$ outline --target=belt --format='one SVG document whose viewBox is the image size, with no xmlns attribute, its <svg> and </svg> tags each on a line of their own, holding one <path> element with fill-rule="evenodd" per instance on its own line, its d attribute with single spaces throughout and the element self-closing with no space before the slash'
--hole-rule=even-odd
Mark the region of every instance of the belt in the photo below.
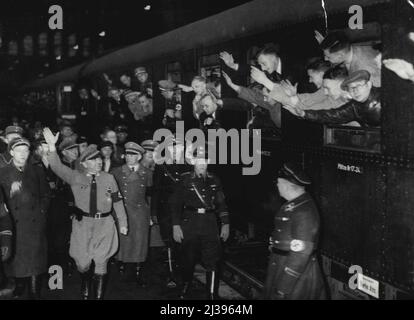
<svg viewBox="0 0 414 320">
<path fill-rule="evenodd" d="M 275 248 L 276 247 L 271 247 L 271 251 L 272 253 L 284 256 L 287 256 L 290 252 L 291 251 L 287 251 Z"/>
<path fill-rule="evenodd" d="M 87 212 L 82 212 L 82 216 L 86 217 L 90 217 L 95 219 L 99 219 L 104 218 L 110 215 L 112 213 L 110 212 L 103 213 L 99 212 L 95 214 L 85 213 Z"/>
<path fill-rule="evenodd" d="M 184 209 L 188 211 L 191 211 L 195 213 L 199 214 L 214 213 L 215 211 L 214 209 L 198 208 L 190 206 L 185 206 Z"/>
</svg>

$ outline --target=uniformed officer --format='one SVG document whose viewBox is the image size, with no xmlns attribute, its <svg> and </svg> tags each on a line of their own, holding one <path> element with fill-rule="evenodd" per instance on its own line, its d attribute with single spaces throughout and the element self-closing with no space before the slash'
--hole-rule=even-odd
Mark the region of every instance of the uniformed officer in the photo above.
<svg viewBox="0 0 414 320">
<path fill-rule="evenodd" d="M 140 66 L 140 67 L 135 68 L 134 73 L 138 82 L 137 90 L 142 93 L 145 93 L 152 97 L 153 94 L 152 89 L 152 84 L 150 80 L 149 81 L 149 76 L 147 71 L 145 67 Z"/>
<path fill-rule="evenodd" d="M 4 141 L 8 144 L 13 140 L 19 138 L 21 138 L 23 134 L 23 130 L 21 127 L 17 126 L 8 126 L 5 130 L 5 137 Z M 0 168 L 1 168 L 11 163 L 12 159 L 12 158 L 8 150 L 5 150 L 4 152 L 0 154 Z"/>
<path fill-rule="evenodd" d="M 176 121 L 182 119 L 182 106 L 176 98 L 174 94 L 174 90 L 178 87 L 175 83 L 170 80 L 160 80 L 158 83 L 161 94 L 165 98 L 166 102 L 166 107 L 164 115 L 162 122 L 164 126 L 170 130 L 171 132 L 175 132 L 176 125 Z"/>
<path fill-rule="evenodd" d="M 191 172 L 182 174 L 180 183 L 176 186 L 175 191 L 171 198 L 173 233 L 174 241 L 181 243 L 182 259 L 183 283 L 181 294 L 181 298 L 185 298 L 189 290 L 193 275 L 197 254 L 201 252 L 201 257 L 203 264 L 207 271 L 206 278 L 209 299 L 213 299 L 217 296 L 218 286 L 218 275 L 216 274 L 217 266 L 220 257 L 221 245 L 220 238 L 226 241 L 229 235 L 229 216 L 221 183 L 217 177 L 207 171 L 208 161 L 206 149 L 201 146 L 195 149 L 196 154 L 192 161 L 195 169 Z M 220 230 L 216 219 L 219 218 L 221 225 Z"/>
<path fill-rule="evenodd" d="M 153 188 L 151 206 L 151 216 L 154 223 L 152 236 L 151 240 L 158 249 L 154 248 L 152 251 L 154 259 L 160 258 L 164 255 L 161 248 L 167 246 L 169 278 L 167 281 L 167 287 L 172 288 L 176 287 L 175 272 L 177 261 L 177 245 L 173 240 L 171 214 L 171 207 L 169 201 L 174 191 L 175 187 L 179 182 L 182 173 L 190 171 L 191 167 L 186 162 L 184 152 L 185 148 L 184 141 L 171 135 L 165 138 L 168 142 L 167 150 L 173 163 L 164 163 L 155 165 L 153 180 Z M 162 239 L 158 239 L 158 228 Z"/>
<path fill-rule="evenodd" d="M 114 177 L 110 174 L 101 171 L 102 167 L 102 160 L 95 144 L 90 146 L 80 155 L 80 161 L 85 170 L 82 172 L 68 168 L 62 164 L 56 152 L 55 144 L 58 136 L 54 136 L 50 129 L 45 128 L 43 134 L 49 146 L 48 160 L 53 171 L 71 186 L 75 201 L 76 218 L 72 222 L 72 230 L 70 244 L 70 255 L 75 261 L 82 278 L 81 293 L 83 299 L 88 299 L 89 295 L 90 275 L 89 271 L 92 261 L 96 264 L 93 279 L 95 299 L 103 299 L 105 276 L 107 272 L 107 263 L 110 257 L 114 255 L 118 249 L 118 240 L 115 222 L 111 214 L 112 207 L 116 213 L 121 234 L 127 235 L 127 221 L 121 195 Z"/>
<path fill-rule="evenodd" d="M 120 248 L 117 258 L 120 262 L 136 264 L 136 280 L 138 285 L 145 286 L 145 282 L 142 272 L 142 266 L 146 259 L 148 250 L 148 246 L 150 222 L 150 208 L 149 203 L 146 198 L 146 189 L 152 186 L 151 171 L 139 163 L 145 151 L 141 146 L 133 142 L 129 142 L 125 144 L 126 156 L 126 164 L 113 170 L 112 172 L 118 184 L 123 197 L 128 219 L 129 231 L 128 235 L 120 235 Z"/>
<path fill-rule="evenodd" d="M 319 215 L 315 203 L 309 194 L 304 190 L 311 182 L 302 170 L 293 164 L 284 164 L 278 173 L 277 185 L 280 195 L 288 201 L 283 205 L 275 216 L 274 230 L 270 239 L 270 249 L 271 253 L 269 261 L 264 291 L 264 299 L 287 299 L 291 300 L 304 299 L 318 299 L 324 297 L 324 284 L 321 271 L 317 259 L 316 254 L 319 232 Z"/>
<path fill-rule="evenodd" d="M 15 227 L 15 251 L 13 257 L 5 265 L 5 269 L 6 275 L 15 278 L 16 286 L 14 293 L 15 297 L 21 296 L 24 292 L 29 277 L 29 298 L 36 299 L 40 297 L 40 292 L 41 282 L 40 277 L 47 269 L 46 213 L 49 205 L 50 197 L 50 191 L 42 169 L 28 162 L 30 144 L 25 138 L 18 138 L 9 142 L 8 149 L 12 159 L 11 163 L 0 169 L 0 183 L 6 204 L 8 208 Z"/>
</svg>

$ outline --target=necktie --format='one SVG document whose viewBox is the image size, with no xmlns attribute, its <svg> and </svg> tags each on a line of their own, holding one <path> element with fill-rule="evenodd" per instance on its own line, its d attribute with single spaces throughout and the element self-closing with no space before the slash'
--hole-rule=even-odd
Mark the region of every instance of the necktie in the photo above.
<svg viewBox="0 0 414 320">
<path fill-rule="evenodd" d="M 135 172 L 135 167 L 132 167 L 130 168 L 131 172 Z"/>
<path fill-rule="evenodd" d="M 92 175 L 92 180 L 91 185 L 90 196 L 89 213 L 92 214 L 96 214 L 97 212 L 97 188 L 96 179 L 95 175 Z"/>
</svg>

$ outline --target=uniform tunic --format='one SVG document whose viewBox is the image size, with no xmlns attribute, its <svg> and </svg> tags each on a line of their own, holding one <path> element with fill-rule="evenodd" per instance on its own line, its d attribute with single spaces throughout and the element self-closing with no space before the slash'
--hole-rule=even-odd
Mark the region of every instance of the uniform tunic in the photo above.
<svg viewBox="0 0 414 320">
<path fill-rule="evenodd" d="M 303 299 L 319 299 L 324 297 L 324 284 L 322 274 L 315 253 L 317 245 L 319 230 L 319 215 L 313 200 L 308 193 L 304 194 L 284 204 L 275 216 L 275 227 L 271 239 L 271 246 L 268 248 L 272 251 L 269 261 L 264 291 L 264 297 L 267 299 L 290 299 L 294 300 Z"/>
<path fill-rule="evenodd" d="M 115 254 L 118 249 L 118 240 L 116 227 L 113 217 L 110 215 L 106 217 L 98 219 L 91 217 L 83 217 L 81 221 L 74 219 L 72 221 L 72 230 L 70 244 L 70 254 L 77 264 L 79 271 L 84 272 L 88 270 L 93 259 L 95 263 L 95 273 L 104 275 L 107 271 L 107 262 L 111 256 Z M 52 169 L 59 177 L 70 185 L 74 196 L 75 206 L 87 214 L 90 208 L 90 196 L 92 177 L 85 172 L 81 172 L 69 168 L 62 164 L 56 152 L 51 152 L 48 156 L 48 160 Z M 96 175 L 97 195 L 97 211 L 101 213 L 111 212 L 114 207 L 117 216 L 120 229 L 127 226 L 127 220 L 123 203 L 119 194 L 117 183 L 112 175 L 104 172 L 101 172 Z"/>
<path fill-rule="evenodd" d="M 174 191 L 176 186 L 180 180 L 182 174 L 189 171 L 190 169 L 189 165 L 185 164 L 162 164 L 155 166 L 153 177 L 154 184 L 151 202 L 151 215 L 156 216 L 159 224 L 162 240 L 170 243 L 172 240 L 172 224 L 171 219 L 172 215 L 171 208 L 169 201 Z"/>
<path fill-rule="evenodd" d="M 151 186 L 151 171 L 143 166 L 139 166 L 137 171 L 132 172 L 129 166 L 124 165 L 111 171 L 117 182 L 125 204 L 128 221 L 129 230 L 128 235 L 120 235 L 120 245 L 119 252 L 117 257 L 120 261 L 128 263 L 136 263 L 145 261 L 147 256 L 150 224 L 150 207 L 146 200 L 146 189 Z"/>
<path fill-rule="evenodd" d="M 19 277 L 27 277 L 41 274 L 47 271 L 47 250 L 46 227 L 46 214 L 50 199 L 50 194 L 48 185 L 42 169 L 27 163 L 22 172 L 12 163 L 0 169 L 0 184 L 14 225 L 15 245 L 13 249 L 13 256 L 5 265 L 5 271 L 8 276 Z M 19 191 L 11 193 L 12 186 L 20 185 Z"/>
<path fill-rule="evenodd" d="M 221 245 L 217 220 L 219 218 L 222 224 L 229 224 L 229 217 L 221 184 L 218 178 L 214 174 L 207 173 L 206 177 L 198 177 L 194 172 L 182 174 L 180 183 L 176 186 L 175 191 L 171 198 L 172 216 L 172 224 L 181 226 L 184 238 L 182 242 L 182 263 L 185 281 L 191 281 L 193 270 L 199 250 L 201 253 L 202 262 L 207 271 L 215 271 L 220 258 L 221 250 Z M 200 195 L 198 197 L 196 189 Z"/>
</svg>

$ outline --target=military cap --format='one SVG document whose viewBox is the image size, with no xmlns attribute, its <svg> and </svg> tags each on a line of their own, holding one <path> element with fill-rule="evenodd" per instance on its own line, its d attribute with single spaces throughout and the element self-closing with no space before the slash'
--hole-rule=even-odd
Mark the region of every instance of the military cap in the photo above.
<svg viewBox="0 0 414 320">
<path fill-rule="evenodd" d="M 88 160 L 92 160 L 97 158 L 100 157 L 100 153 L 98 149 L 97 150 L 97 145 L 93 144 L 91 144 L 83 151 L 79 158 L 80 162 L 84 162 Z"/>
<path fill-rule="evenodd" d="M 147 73 L 146 68 L 144 67 L 138 67 L 136 68 L 135 69 L 135 75 L 142 73 Z"/>
<path fill-rule="evenodd" d="M 134 142 L 127 142 L 125 145 L 125 153 L 128 154 L 141 154 L 141 155 L 145 153 L 145 149 L 143 148 L 138 144 Z"/>
<path fill-rule="evenodd" d="M 141 93 L 137 91 L 133 91 L 129 90 L 128 91 L 124 93 L 125 98 L 128 98 L 137 96 Z"/>
<path fill-rule="evenodd" d="M 113 150 L 113 146 L 112 142 L 108 141 L 103 141 L 99 144 L 98 149 L 100 150 L 106 147 L 111 147 Z"/>
<path fill-rule="evenodd" d="M 353 72 L 346 78 L 344 80 L 341 85 L 341 89 L 344 90 L 348 90 L 348 85 L 354 82 L 363 81 L 369 81 L 371 76 L 369 72 L 365 70 L 359 70 L 354 72 Z"/>
<path fill-rule="evenodd" d="M 27 139 L 23 138 L 15 138 L 17 139 L 13 139 L 8 145 L 8 151 L 10 151 L 19 146 L 25 146 L 30 147 L 30 143 Z"/>
<path fill-rule="evenodd" d="M 128 130 L 127 126 L 123 125 L 119 125 L 117 126 L 116 126 L 114 131 L 117 133 L 123 133 L 121 132 L 127 133 L 128 131 Z"/>
<path fill-rule="evenodd" d="M 302 186 L 310 185 L 311 183 L 310 179 L 302 169 L 296 165 L 291 163 L 285 163 L 279 171 L 278 173 L 278 177 L 287 180 L 292 183 L 297 185 Z"/>
<path fill-rule="evenodd" d="M 21 127 L 17 126 L 8 126 L 5 130 L 5 135 L 11 134 L 15 133 L 13 134 L 18 134 L 22 135 L 23 133 L 23 129 Z"/>
<path fill-rule="evenodd" d="M 155 149 L 158 145 L 159 144 L 155 141 L 151 140 L 146 140 L 142 142 L 141 145 L 146 151 L 154 151 Z"/>
<path fill-rule="evenodd" d="M 69 149 L 77 148 L 78 146 L 78 144 L 72 139 L 64 139 L 60 144 L 58 148 L 60 151 L 71 150 Z"/>
<path fill-rule="evenodd" d="M 176 84 L 173 81 L 169 80 L 160 80 L 159 82 L 158 80 L 159 89 L 162 91 L 171 91 L 175 89 L 176 88 Z"/>
<path fill-rule="evenodd" d="M 68 120 L 63 120 L 60 125 L 61 128 L 66 127 L 73 127 L 73 124 Z"/>
</svg>

